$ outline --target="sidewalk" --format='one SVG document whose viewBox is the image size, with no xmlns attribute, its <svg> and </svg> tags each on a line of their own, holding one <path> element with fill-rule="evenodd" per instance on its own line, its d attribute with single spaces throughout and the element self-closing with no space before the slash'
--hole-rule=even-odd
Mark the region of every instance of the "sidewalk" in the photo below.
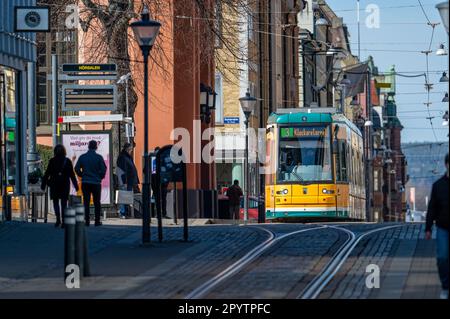
<svg viewBox="0 0 450 319">
<path fill-rule="evenodd" d="M 402 238 L 396 240 L 396 245 L 386 263 L 386 267 L 382 271 L 382 276 L 381 289 L 374 293 L 374 298 L 381 299 L 439 299 L 441 288 L 436 261 L 436 245 L 435 240 L 424 240 L 425 228 L 425 224 L 414 224 L 417 226 Z M 436 233 L 433 232 L 433 238 Z"/>
<path fill-rule="evenodd" d="M 88 227 L 90 265 L 92 276 L 81 281 L 81 289 L 67 289 L 64 282 L 63 257 L 64 230 L 54 228 L 53 224 L 33 223 L 0 223 L 0 249 L 1 253 L 0 272 L 0 299 L 21 298 L 132 298 L 182 298 L 186 293 L 230 264 L 250 249 L 264 240 L 266 235 L 253 228 L 245 229 L 241 227 L 216 225 L 206 226 L 194 226 L 189 228 L 189 243 L 181 242 L 183 235 L 183 227 L 164 227 L 164 239 L 162 243 L 157 242 L 157 228 L 151 225 L 152 245 L 143 247 L 141 243 L 142 225 L 113 225 L 124 220 L 109 220 L 101 227 Z"/>
</svg>

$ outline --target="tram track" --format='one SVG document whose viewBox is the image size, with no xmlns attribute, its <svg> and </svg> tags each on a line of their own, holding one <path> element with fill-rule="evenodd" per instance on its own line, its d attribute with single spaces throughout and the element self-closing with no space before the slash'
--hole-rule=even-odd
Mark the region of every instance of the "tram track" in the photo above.
<svg viewBox="0 0 450 319">
<path fill-rule="evenodd" d="M 404 225 L 396 225 L 377 228 L 360 233 L 355 232 L 342 226 L 328 225 L 319 225 L 319 226 L 287 232 L 287 233 L 278 234 L 274 231 L 263 227 L 255 226 L 251 226 L 267 232 L 269 236 L 265 241 L 254 248 L 241 258 L 215 276 L 198 287 L 186 296 L 185 299 L 199 299 L 204 298 L 217 287 L 241 272 L 246 267 L 255 262 L 265 253 L 276 244 L 278 244 L 283 240 L 299 234 L 326 229 L 331 229 L 344 233 L 347 237 L 342 245 L 340 245 L 332 255 L 330 259 L 315 277 L 307 283 L 301 285 L 305 286 L 297 296 L 293 295 L 292 297 L 298 299 L 316 299 L 333 279 L 342 267 L 356 246 L 366 237 L 375 233 L 395 228 L 401 227 Z"/>
<path fill-rule="evenodd" d="M 205 296 L 220 284 L 237 274 L 245 267 L 259 258 L 262 254 L 266 252 L 274 245 L 283 240 L 298 234 L 327 228 L 330 226 L 324 225 L 325 226 L 320 226 L 297 230 L 279 235 L 273 231 L 263 227 L 253 226 L 266 232 L 269 234 L 269 238 L 259 245 L 254 248 L 241 258 L 218 274 L 194 290 L 185 297 L 185 299 L 199 299 Z"/>
<path fill-rule="evenodd" d="M 335 276 L 347 260 L 349 256 L 362 239 L 370 235 L 378 232 L 395 228 L 401 227 L 404 225 L 396 225 L 392 226 L 388 226 L 374 229 L 357 235 L 353 232 L 345 228 L 334 226 L 328 226 L 331 228 L 338 229 L 346 232 L 349 236 L 349 240 L 345 243 L 341 247 L 323 269 L 321 273 L 319 273 L 297 297 L 297 299 L 316 299 L 320 295 L 323 290 Z"/>
</svg>

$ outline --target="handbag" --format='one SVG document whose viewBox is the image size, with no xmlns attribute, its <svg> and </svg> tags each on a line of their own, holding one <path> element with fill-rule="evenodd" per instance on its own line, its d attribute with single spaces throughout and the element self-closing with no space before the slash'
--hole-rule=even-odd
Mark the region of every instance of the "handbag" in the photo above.
<svg viewBox="0 0 450 319">
<path fill-rule="evenodd" d="M 132 191 L 121 190 L 117 190 L 116 193 L 115 200 L 116 198 L 116 204 L 131 205 L 134 203 L 134 192 Z"/>
</svg>

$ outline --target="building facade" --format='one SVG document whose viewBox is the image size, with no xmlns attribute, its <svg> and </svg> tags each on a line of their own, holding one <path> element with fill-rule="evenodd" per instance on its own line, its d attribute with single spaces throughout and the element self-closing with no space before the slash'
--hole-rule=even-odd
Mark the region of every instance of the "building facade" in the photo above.
<svg viewBox="0 0 450 319">
<path fill-rule="evenodd" d="M 207 24 L 206 16 L 214 11 L 214 1 L 204 1 L 205 8 L 200 8 L 198 3 L 187 1 L 169 1 L 155 8 L 150 7 L 151 17 L 162 22 L 162 27 L 154 48 L 151 53 L 149 67 L 149 150 L 173 144 L 183 145 L 187 161 L 187 178 L 189 202 L 189 213 L 191 217 L 212 217 L 217 209 L 216 200 L 215 165 L 202 159 L 202 151 L 212 142 L 214 134 L 202 134 L 214 126 L 214 118 L 210 121 L 205 121 L 200 106 L 201 86 L 214 88 L 215 75 L 214 56 L 214 43 L 212 33 Z M 117 80 L 101 84 L 115 84 L 123 72 L 123 59 L 112 56 L 105 42 L 98 40 L 109 30 L 103 30 L 98 18 L 93 18 L 90 22 L 90 28 L 80 25 L 74 28 L 67 28 L 66 21 L 68 14 L 63 6 L 61 17 L 54 25 L 51 34 L 39 38 L 40 47 L 39 58 L 39 111 L 40 125 L 38 129 L 39 143 L 45 145 L 51 145 L 51 84 L 45 77 L 51 72 L 49 62 L 52 54 L 57 54 L 60 65 L 64 63 L 115 63 L 118 67 Z M 134 91 L 137 100 L 134 114 L 130 114 L 135 124 L 135 162 L 142 182 L 144 139 L 144 74 L 141 51 L 128 27 L 128 38 L 119 40 L 127 42 L 129 65 Z M 102 130 L 118 132 L 116 123 L 73 124 L 61 126 L 61 130 Z M 61 98 L 59 96 L 58 115 L 102 115 L 112 113 L 103 111 L 80 111 L 76 113 L 61 112 Z M 113 154 L 111 170 L 113 171 L 118 154 Z M 140 8 L 141 1 L 135 1 L 135 9 Z M 118 85 L 118 90 L 125 93 L 125 88 Z M 115 140 L 121 140 L 120 136 L 115 136 Z M 98 7 L 99 12 L 104 7 Z M 125 103 L 125 97 L 120 103 Z M 80 12 L 87 11 L 81 8 Z"/>
<path fill-rule="evenodd" d="M 0 123 L 1 131 L 0 138 L 1 144 L 0 151 L 1 173 L 1 202 L 0 221 L 17 218 L 24 219 L 24 213 L 26 209 L 26 203 L 24 197 L 27 192 L 27 104 L 28 100 L 27 93 L 29 84 L 27 80 L 28 72 L 34 72 L 34 70 L 27 70 L 28 62 L 36 62 L 35 34 L 30 32 L 15 33 L 14 28 L 14 6 L 35 6 L 35 0 L 12 0 L 0 2 L 0 10 L 2 17 L 0 21 Z"/>
<path fill-rule="evenodd" d="M 227 5 L 223 5 L 222 31 L 226 33 L 231 44 L 223 45 L 219 41 L 216 77 L 216 90 L 218 94 L 218 106 L 216 110 L 216 130 L 215 142 L 216 152 L 217 186 L 220 194 L 236 179 L 249 190 L 250 196 L 255 198 L 264 193 L 264 176 L 259 173 L 259 169 L 265 149 L 265 129 L 269 115 L 278 109 L 298 107 L 298 26 L 297 21 L 298 13 L 306 8 L 304 1 L 263 1 L 249 2 L 248 7 L 239 8 L 238 14 Z M 244 185 L 245 179 L 244 159 L 245 155 L 245 117 L 241 109 L 239 98 L 244 97 L 247 91 L 258 100 L 249 122 L 250 131 L 249 138 L 249 185 Z M 234 52 L 231 48 L 240 48 Z"/>
</svg>

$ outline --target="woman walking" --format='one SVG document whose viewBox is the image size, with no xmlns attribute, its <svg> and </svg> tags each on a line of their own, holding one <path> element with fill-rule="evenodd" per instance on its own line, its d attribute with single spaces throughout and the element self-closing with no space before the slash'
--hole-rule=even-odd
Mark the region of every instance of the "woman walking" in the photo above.
<svg viewBox="0 0 450 319">
<path fill-rule="evenodd" d="M 78 185 L 71 160 L 66 157 L 66 151 L 63 145 L 57 145 L 54 149 L 54 157 L 50 159 L 49 163 L 41 184 L 41 189 L 44 190 L 47 185 L 50 189 L 50 197 L 53 201 L 54 209 L 56 217 L 56 222 L 55 227 L 61 226 L 64 229 L 64 213 L 70 193 L 70 179 L 74 187 L 78 192 Z"/>
</svg>

